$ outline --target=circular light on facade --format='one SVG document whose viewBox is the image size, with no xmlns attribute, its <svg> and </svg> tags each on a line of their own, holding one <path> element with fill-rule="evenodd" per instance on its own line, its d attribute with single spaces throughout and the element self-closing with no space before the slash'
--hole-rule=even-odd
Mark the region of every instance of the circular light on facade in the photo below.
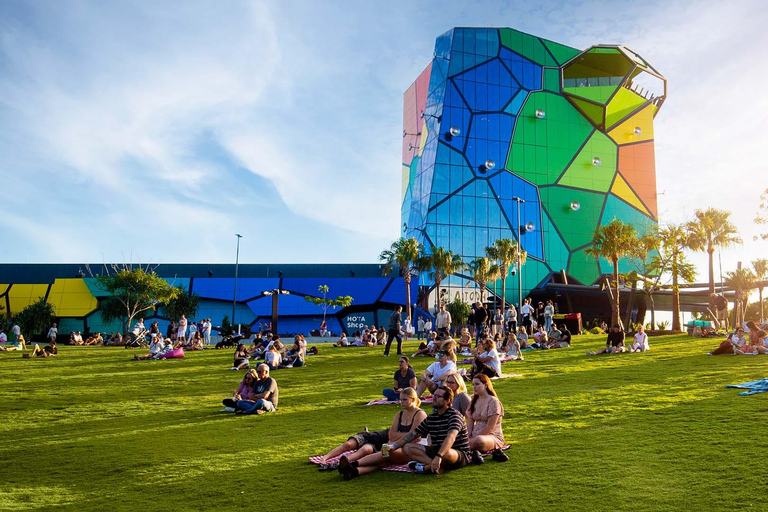
<svg viewBox="0 0 768 512">
<path fill-rule="evenodd" d="M 544 110 L 538 109 L 535 112 L 535 114 L 536 118 L 541 119 L 545 118 L 546 114 Z"/>
<path fill-rule="evenodd" d="M 593 166 L 598 167 L 600 166 L 602 162 L 600 158 L 598 157 L 594 157 L 592 160 L 592 162 Z"/>
<path fill-rule="evenodd" d="M 527 224 L 526 222 L 525 228 L 526 232 L 531 232 L 535 230 L 535 224 L 532 222 L 528 222 Z"/>
<path fill-rule="evenodd" d="M 460 135 L 461 134 L 461 130 L 457 127 L 456 126 L 452 126 L 449 131 L 450 135 L 455 137 Z"/>
<path fill-rule="evenodd" d="M 570 205 L 571 210 L 575 211 L 579 211 L 581 206 L 579 202 L 577 201 L 572 201 Z"/>
<path fill-rule="evenodd" d="M 413 145 L 410 143 L 409 142 L 408 149 L 410 151 L 414 150 L 413 149 Z"/>
<path fill-rule="evenodd" d="M 420 114 L 421 119 L 423 119 L 425 116 L 425 112 L 423 109 Z"/>
<path fill-rule="evenodd" d="M 407 135 L 407 133 L 404 129 L 403 133 L 403 137 L 404 139 Z"/>
<path fill-rule="evenodd" d="M 486 160 L 484 165 L 487 170 L 491 170 L 495 167 L 495 163 L 493 160 L 489 159 L 487 160 Z"/>
<path fill-rule="evenodd" d="M 635 136 L 639 136 L 642 135 L 642 129 L 639 127 L 635 127 L 633 131 L 633 133 Z"/>
</svg>

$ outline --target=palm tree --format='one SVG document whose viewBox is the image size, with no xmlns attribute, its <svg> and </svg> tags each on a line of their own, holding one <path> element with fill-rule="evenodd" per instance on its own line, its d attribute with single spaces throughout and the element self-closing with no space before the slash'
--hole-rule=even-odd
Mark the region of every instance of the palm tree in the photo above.
<svg viewBox="0 0 768 512">
<path fill-rule="evenodd" d="M 486 247 L 486 252 L 489 258 L 497 261 L 502 282 L 502 311 L 505 307 L 506 293 L 506 279 L 508 276 L 510 268 L 517 264 L 518 256 L 520 259 L 520 265 L 525 264 L 527 253 L 518 245 L 517 241 L 509 239 L 497 239 L 492 247 Z"/>
<path fill-rule="evenodd" d="M 454 253 L 441 247 L 435 247 L 431 255 L 426 256 L 424 267 L 431 269 L 430 277 L 434 280 L 436 292 L 436 306 L 439 310 L 439 302 L 440 286 L 443 281 L 452 275 L 460 272 L 466 268 L 466 265 L 459 254 Z"/>
<path fill-rule="evenodd" d="M 726 273 L 725 283 L 735 291 L 736 298 L 735 299 L 734 326 L 740 326 L 744 320 L 743 316 L 748 302 L 749 290 L 754 288 L 756 278 L 751 269 L 740 268 L 734 271 Z"/>
<path fill-rule="evenodd" d="M 680 314 L 680 281 L 692 282 L 696 275 L 695 266 L 685 259 L 684 250 L 689 249 L 689 234 L 683 226 L 670 224 L 659 231 L 660 247 L 658 262 L 660 272 L 669 272 L 672 279 L 672 306 L 673 312 L 672 331 L 681 331 Z"/>
<path fill-rule="evenodd" d="M 598 226 L 593 241 L 593 245 L 586 249 L 585 253 L 591 257 L 608 259 L 613 265 L 613 281 L 615 285 L 615 292 L 611 298 L 612 318 L 612 324 L 621 325 L 619 309 L 619 281 L 618 262 L 621 257 L 636 255 L 640 252 L 637 235 L 633 226 L 615 218 L 607 225 Z"/>
<path fill-rule="evenodd" d="M 686 228 L 690 234 L 689 241 L 690 248 L 696 252 L 708 252 L 709 274 L 709 294 L 715 293 L 713 255 L 716 248 L 723 249 L 741 243 L 742 239 L 738 235 L 738 230 L 729 219 L 731 212 L 710 207 L 705 210 L 695 210 L 696 220 L 687 223 Z"/>
<path fill-rule="evenodd" d="M 423 270 L 423 261 L 424 247 L 414 238 L 406 238 L 402 237 L 391 244 L 391 247 L 387 250 L 382 251 L 379 257 L 380 261 L 385 262 L 382 271 L 385 276 L 392 271 L 394 267 L 398 267 L 401 276 L 405 284 L 406 298 L 406 310 L 407 318 L 411 318 L 411 308 L 410 285 L 412 277 L 417 276 L 420 271 Z"/>
<path fill-rule="evenodd" d="M 480 302 L 483 303 L 483 295 L 487 283 L 498 278 L 500 274 L 500 270 L 499 265 L 495 264 L 488 257 L 477 257 L 470 262 L 468 267 L 472 274 L 472 280 L 476 282 L 480 289 Z"/>
<path fill-rule="evenodd" d="M 762 258 L 754 261 L 752 263 L 756 280 L 761 283 L 758 283 L 759 293 L 759 298 L 760 322 L 762 323 L 764 319 L 763 298 L 763 288 L 762 283 L 768 275 L 768 259 Z"/>
</svg>

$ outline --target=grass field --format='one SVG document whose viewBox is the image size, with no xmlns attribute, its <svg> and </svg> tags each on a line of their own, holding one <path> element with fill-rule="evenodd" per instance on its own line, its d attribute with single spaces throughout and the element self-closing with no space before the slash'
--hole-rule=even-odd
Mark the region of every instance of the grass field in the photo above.
<svg viewBox="0 0 768 512">
<path fill-rule="evenodd" d="M 133 362 L 129 358 L 138 351 L 115 348 L 62 347 L 58 358 L 25 360 L 15 352 L 0 353 L 2 408 L 0 412 L 0 510 L 356 510 L 419 511 L 511 510 L 768 510 L 765 476 L 767 394 L 743 397 L 725 386 L 768 376 L 768 358 L 761 356 L 704 356 L 717 342 L 678 336 L 651 339 L 651 353 L 587 357 L 584 349 L 597 350 L 604 342 L 602 336 L 576 337 L 572 349 L 526 353 L 526 361 L 505 363 L 505 371 L 524 374 L 521 378 L 494 381 L 506 412 L 503 424 L 511 461 L 474 466 L 439 476 L 379 472 L 345 483 L 336 472 L 320 473 L 306 458 L 326 451 L 366 426 L 377 429 L 389 425 L 398 408 L 394 406 L 363 407 L 389 385 L 398 359 L 381 357 L 381 349 L 337 349 L 322 346 L 319 356 L 310 356 L 307 367 L 273 372 L 280 387 L 280 410 L 272 414 L 244 417 L 219 412 L 222 399 L 230 396 L 244 373 L 229 371 L 233 350 L 211 350 L 189 354 L 185 360 Z M 417 357 L 413 365 L 418 374 L 432 361 Z"/>
</svg>

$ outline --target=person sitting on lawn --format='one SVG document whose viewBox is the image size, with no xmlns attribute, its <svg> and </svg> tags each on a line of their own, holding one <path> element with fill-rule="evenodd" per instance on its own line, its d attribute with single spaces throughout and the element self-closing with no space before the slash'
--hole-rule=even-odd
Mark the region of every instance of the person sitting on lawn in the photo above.
<svg viewBox="0 0 768 512">
<path fill-rule="evenodd" d="M 749 341 L 745 335 L 745 331 L 743 327 L 738 327 L 734 333 L 721 343 L 717 349 L 708 353 L 708 355 L 719 355 L 726 354 L 733 355 L 735 349 L 743 351 Z"/>
<path fill-rule="evenodd" d="M 102 336 L 100 332 L 97 332 L 89 337 L 85 342 L 84 345 L 88 346 L 99 345 L 104 345 Z"/>
<path fill-rule="evenodd" d="M 421 341 L 419 347 L 415 353 L 413 353 L 411 357 L 426 356 L 433 356 L 438 350 L 437 337 L 437 333 L 433 332 L 428 333 L 426 342 Z"/>
<path fill-rule="evenodd" d="M 458 371 L 455 362 L 451 360 L 450 355 L 443 351 L 437 353 L 438 361 L 432 364 L 422 373 L 420 381 L 416 391 L 419 398 L 427 388 L 431 393 L 438 388 L 443 382 L 445 374 L 449 371 Z"/>
<path fill-rule="evenodd" d="M 387 332 L 385 328 L 383 326 L 379 326 L 378 331 L 377 329 L 376 344 L 379 345 L 385 345 L 386 343 Z"/>
<path fill-rule="evenodd" d="M 644 327 L 641 323 L 637 328 L 637 331 L 634 336 L 634 343 L 630 351 L 631 352 L 644 352 L 649 350 L 648 335 L 644 332 Z"/>
<path fill-rule="evenodd" d="M 82 336 L 79 331 L 71 331 L 68 343 L 70 345 L 83 345 L 83 340 Z"/>
<path fill-rule="evenodd" d="M 404 437 L 418 427 L 428 415 L 420 408 L 420 401 L 413 388 L 407 387 L 401 391 L 399 398 L 402 409 L 394 417 L 391 426 L 387 431 L 387 441 L 374 453 L 355 459 L 351 457 L 358 454 L 361 450 L 349 456 L 341 455 L 337 469 L 346 480 L 375 471 L 382 466 L 404 464 L 410 460 L 401 449 L 388 450 L 397 443 L 401 443 Z"/>
<path fill-rule="evenodd" d="M 518 339 L 514 332 L 510 331 L 507 335 L 504 344 L 504 348 L 506 352 L 506 355 L 514 360 L 522 361 L 524 358 L 522 354 L 522 348 Z"/>
<path fill-rule="evenodd" d="M 522 349 L 529 348 L 529 337 L 524 327 L 521 326 L 518 330 L 517 336 L 518 342 L 519 342 Z"/>
<path fill-rule="evenodd" d="M 253 387 L 257 379 L 257 373 L 255 369 L 250 369 L 245 374 L 237 389 L 233 392 L 233 398 L 224 399 L 222 402 L 226 408 L 223 412 L 235 412 L 237 405 L 236 405 L 239 400 L 252 401 Z"/>
<path fill-rule="evenodd" d="M 258 379 L 254 384 L 254 389 L 252 394 L 250 400 L 239 400 L 236 404 L 236 414 L 261 414 L 267 412 L 273 412 L 277 409 L 279 392 L 277 384 L 275 380 L 269 376 L 270 368 L 264 363 L 258 365 L 257 370 L 257 375 Z"/>
<path fill-rule="evenodd" d="M 270 371 L 273 371 L 279 369 L 282 359 L 281 355 L 279 350 L 280 350 L 282 343 L 276 342 L 267 350 L 264 356 L 264 363 L 268 366 Z"/>
<path fill-rule="evenodd" d="M 473 395 L 467 415 L 467 428 L 469 435 L 469 441 L 472 451 L 472 461 L 476 463 L 482 463 L 482 457 L 481 452 L 493 451 L 493 459 L 505 461 L 509 458 L 500 450 L 505 444 L 502 428 L 503 407 L 497 396 L 489 377 L 480 373 L 473 378 Z"/>
<path fill-rule="evenodd" d="M 766 341 L 767 333 L 759 328 L 754 321 L 748 321 L 746 325 L 749 330 L 748 337 L 748 344 L 742 348 L 740 347 L 734 347 L 734 355 L 743 355 L 766 354 L 765 339 Z"/>
<path fill-rule="evenodd" d="M 536 330 L 532 336 L 535 342 L 531 345 L 535 348 L 544 348 L 549 340 L 548 334 L 545 330 L 543 325 L 541 325 L 536 328 Z"/>
<path fill-rule="evenodd" d="M 457 350 L 463 355 L 470 355 L 472 341 L 471 337 L 467 328 L 463 328 L 461 332 L 460 337 L 457 343 Z"/>
<path fill-rule="evenodd" d="M 406 456 L 411 460 L 408 464 L 409 469 L 418 473 L 434 473 L 439 474 L 449 470 L 459 469 L 467 465 L 470 460 L 469 437 L 463 416 L 450 405 L 454 399 L 453 391 L 444 385 L 434 390 L 433 397 L 434 411 L 422 421 L 417 428 L 406 435 L 400 443 L 394 443 L 390 448 L 390 452 L 401 448 Z M 430 444 L 426 446 L 411 442 L 420 437 L 429 439 Z"/>
<path fill-rule="evenodd" d="M 306 342 L 302 334 L 294 335 L 294 343 L 291 349 L 286 352 L 286 356 L 283 362 L 283 367 L 292 367 L 296 368 L 304 366 L 306 353 Z"/>
<path fill-rule="evenodd" d="M 340 337 L 338 341 L 332 345 L 335 347 L 348 347 L 349 345 L 347 338 L 346 333 L 342 332 Z"/>
<path fill-rule="evenodd" d="M 23 335 L 18 334 L 15 339 L 12 346 L 4 347 L 6 346 L 0 346 L 0 351 L 13 351 L 26 350 L 26 344 Z"/>
<path fill-rule="evenodd" d="M 234 354 L 234 361 L 231 370 L 240 370 L 249 368 L 249 362 L 250 356 L 244 344 L 239 343 Z M 178 342 L 181 343 L 181 340 Z"/>
<path fill-rule="evenodd" d="M 48 357 L 52 357 L 58 354 L 57 347 L 55 341 L 51 340 L 49 345 L 47 345 L 42 348 L 39 347 L 38 344 L 34 344 L 32 352 L 28 354 L 23 354 L 22 357 L 25 358 L 41 357 L 45 358 Z"/>
<path fill-rule="evenodd" d="M 321 471 L 333 470 L 338 468 L 338 462 L 334 463 L 327 462 L 347 452 L 354 451 L 346 457 L 348 462 L 356 461 L 365 456 L 380 450 L 382 445 L 386 443 L 388 438 L 389 429 L 370 432 L 366 426 L 365 430 L 349 437 L 345 442 L 335 447 L 326 454 L 321 457 L 321 462 L 318 469 Z"/>
<path fill-rule="evenodd" d="M 472 364 L 472 370 L 471 374 L 473 377 L 480 374 L 484 374 L 490 377 L 496 377 L 501 375 L 501 361 L 493 339 L 486 337 L 483 341 L 483 347 L 475 349 L 477 354 Z"/>
<path fill-rule="evenodd" d="M 134 360 L 139 360 L 156 359 L 162 354 L 165 347 L 164 341 L 162 337 L 158 337 L 150 343 L 149 350 L 148 354 L 138 355 L 134 355 Z"/>
<path fill-rule="evenodd" d="M 559 330 L 554 326 L 549 340 L 543 348 L 547 349 L 566 348 L 570 346 L 571 340 L 571 334 L 566 325 L 562 324 Z"/>
<path fill-rule="evenodd" d="M 455 371 L 451 371 L 445 374 L 444 385 L 448 387 L 453 391 L 454 395 L 451 406 L 465 417 L 471 401 L 471 398 L 467 392 L 465 381 L 459 373 Z"/>
<path fill-rule="evenodd" d="M 623 332 L 618 324 L 614 324 L 611 331 L 607 336 L 606 347 L 596 352 L 585 351 L 587 355 L 598 355 L 607 353 L 610 354 L 618 354 L 625 351 L 625 333 Z"/>
<path fill-rule="evenodd" d="M 384 389 L 382 393 L 389 401 L 397 401 L 399 398 L 402 391 L 408 387 L 415 389 L 417 386 L 417 380 L 415 372 L 409 363 L 409 358 L 406 356 L 401 356 L 399 360 L 399 367 L 394 374 L 394 384 L 393 388 Z"/>
</svg>

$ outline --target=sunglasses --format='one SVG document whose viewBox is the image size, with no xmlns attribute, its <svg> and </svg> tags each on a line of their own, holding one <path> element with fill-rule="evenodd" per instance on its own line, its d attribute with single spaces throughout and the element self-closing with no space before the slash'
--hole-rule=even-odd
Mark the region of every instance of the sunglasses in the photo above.
<svg viewBox="0 0 768 512">
<path fill-rule="evenodd" d="M 440 398 L 445 399 L 446 397 L 446 395 L 442 394 L 433 394 L 433 399 L 436 398 Z"/>
</svg>

